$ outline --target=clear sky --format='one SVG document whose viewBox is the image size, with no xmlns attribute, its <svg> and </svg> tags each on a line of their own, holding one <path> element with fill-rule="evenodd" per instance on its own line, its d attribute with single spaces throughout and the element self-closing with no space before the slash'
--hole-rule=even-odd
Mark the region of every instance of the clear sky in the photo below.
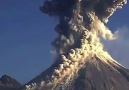
<svg viewBox="0 0 129 90">
<path fill-rule="evenodd" d="M 7 74 L 15 78 L 22 83 L 24 83 L 30 80 L 34 77 L 41 73 L 43 71 L 48 67 L 50 66 L 54 59 L 54 58 L 51 53 L 50 54 L 52 48 L 50 43 L 57 35 L 53 30 L 55 26 L 58 22 L 58 18 L 52 18 L 40 12 L 39 7 L 43 5 L 43 0 L 0 0 L 0 76 Z M 118 11 L 110 18 L 110 22 L 108 24 L 109 28 L 114 31 L 118 29 L 118 28 L 122 28 L 122 30 L 124 26 L 129 35 L 128 29 L 129 23 L 129 13 L 128 8 L 129 10 L 129 5 L 126 5 L 123 9 Z M 119 58 L 117 53 L 119 49 L 118 48 L 114 49 L 116 51 L 115 53 L 112 51 L 114 47 L 111 46 L 110 41 L 106 46 L 112 54 L 116 59 Z M 120 62 L 128 68 L 126 59 L 123 64 L 122 60 L 118 62 Z M 122 50 L 128 50 L 123 48 L 122 48 Z M 129 45 L 128 43 L 125 47 Z M 125 39 L 125 36 L 124 38 L 121 39 Z M 125 40 L 129 40 L 129 39 L 127 39 Z M 114 45 L 117 43 L 113 44 Z"/>
</svg>

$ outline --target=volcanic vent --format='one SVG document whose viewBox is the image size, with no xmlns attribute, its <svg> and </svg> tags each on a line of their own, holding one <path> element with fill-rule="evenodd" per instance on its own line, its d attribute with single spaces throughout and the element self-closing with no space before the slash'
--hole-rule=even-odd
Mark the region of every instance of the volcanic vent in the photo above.
<svg viewBox="0 0 129 90">
<path fill-rule="evenodd" d="M 100 40 L 100 38 L 111 40 L 116 39 L 116 37 L 105 25 L 108 21 L 108 19 L 114 12 L 115 11 L 120 8 L 128 2 L 125 0 L 47 0 L 49 1 L 45 1 L 44 5 L 39 9 L 43 12 L 52 16 L 58 16 L 59 18 L 59 23 L 56 27 L 55 30 L 59 35 L 52 43 L 56 50 L 57 55 L 56 62 L 49 68 L 37 77 L 25 85 L 22 89 L 23 90 L 129 90 L 129 70 L 125 68 L 114 60 L 108 53 L 104 50 L 103 45 Z"/>
</svg>

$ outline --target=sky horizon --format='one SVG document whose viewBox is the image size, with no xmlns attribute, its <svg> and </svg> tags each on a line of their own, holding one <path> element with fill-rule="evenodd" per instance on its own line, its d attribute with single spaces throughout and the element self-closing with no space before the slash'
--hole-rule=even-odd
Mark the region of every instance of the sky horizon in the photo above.
<svg viewBox="0 0 129 90">
<path fill-rule="evenodd" d="M 11 76 L 23 84 L 29 81 L 38 75 L 46 69 L 52 64 L 54 60 L 54 56 L 51 53 L 52 48 L 51 43 L 57 36 L 56 32 L 54 32 L 54 28 L 58 22 L 58 19 L 54 17 L 51 17 L 43 13 L 39 10 L 39 7 L 43 5 L 44 0 L 1 0 L 0 3 L 0 12 L 1 10 L 0 17 L 0 68 L 0 77 L 5 74 Z M 118 36 L 118 40 L 114 41 L 104 41 L 105 47 L 115 59 L 118 59 L 118 63 L 119 62 L 126 67 L 129 68 L 129 61 L 124 59 L 127 59 L 129 53 L 128 48 L 129 50 L 129 45 L 128 40 L 129 42 L 129 35 L 128 37 L 129 31 L 129 20 L 128 18 L 129 14 L 128 10 L 129 6 L 127 3 L 126 7 L 125 5 L 122 10 L 118 10 L 109 20 L 108 25 L 107 23 L 108 28 L 114 32 L 118 30 L 120 32 Z M 125 54 L 122 52 L 126 52 Z M 125 60 L 120 60 L 123 59 Z"/>
</svg>

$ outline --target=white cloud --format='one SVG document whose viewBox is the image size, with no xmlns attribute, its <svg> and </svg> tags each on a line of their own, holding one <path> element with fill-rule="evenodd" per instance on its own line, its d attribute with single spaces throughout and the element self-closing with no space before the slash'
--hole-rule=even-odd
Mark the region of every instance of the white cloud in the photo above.
<svg viewBox="0 0 129 90">
<path fill-rule="evenodd" d="M 103 42 L 106 49 L 111 55 L 113 58 L 126 67 L 129 68 L 129 28 L 125 27 L 121 27 L 123 28 L 118 28 L 117 31 L 118 31 L 117 35 L 117 39 L 112 41 L 101 41 Z"/>
</svg>

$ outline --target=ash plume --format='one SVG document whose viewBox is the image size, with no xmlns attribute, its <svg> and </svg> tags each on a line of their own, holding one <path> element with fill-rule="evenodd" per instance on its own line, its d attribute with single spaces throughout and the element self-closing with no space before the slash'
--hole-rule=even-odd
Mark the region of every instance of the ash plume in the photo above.
<svg viewBox="0 0 129 90">
<path fill-rule="evenodd" d="M 57 59 L 55 63 L 59 63 L 58 64 L 53 70 L 50 75 L 46 77 L 50 79 L 49 80 L 45 79 L 41 81 L 36 83 L 37 87 L 35 84 L 31 85 L 36 87 L 27 86 L 27 88 L 31 89 L 40 90 L 56 90 L 55 88 L 59 87 L 62 88 L 61 85 L 65 83 L 68 84 L 70 80 L 72 80 L 74 76 L 84 65 L 87 61 L 93 58 L 98 58 L 102 60 L 102 62 L 109 64 L 112 62 L 116 64 L 119 64 L 105 51 L 104 50 L 103 45 L 100 41 L 100 38 L 102 38 L 110 40 L 116 39 L 116 37 L 108 28 L 108 27 L 104 25 L 107 23 L 109 18 L 117 9 L 122 8 L 122 6 L 126 4 L 128 2 L 125 0 L 46 0 L 43 6 L 39 8 L 42 12 L 47 14 L 51 16 L 58 16 L 59 18 L 59 24 L 55 27 L 55 31 L 60 35 L 52 42 L 52 44 L 55 48 L 57 53 Z"/>
</svg>

